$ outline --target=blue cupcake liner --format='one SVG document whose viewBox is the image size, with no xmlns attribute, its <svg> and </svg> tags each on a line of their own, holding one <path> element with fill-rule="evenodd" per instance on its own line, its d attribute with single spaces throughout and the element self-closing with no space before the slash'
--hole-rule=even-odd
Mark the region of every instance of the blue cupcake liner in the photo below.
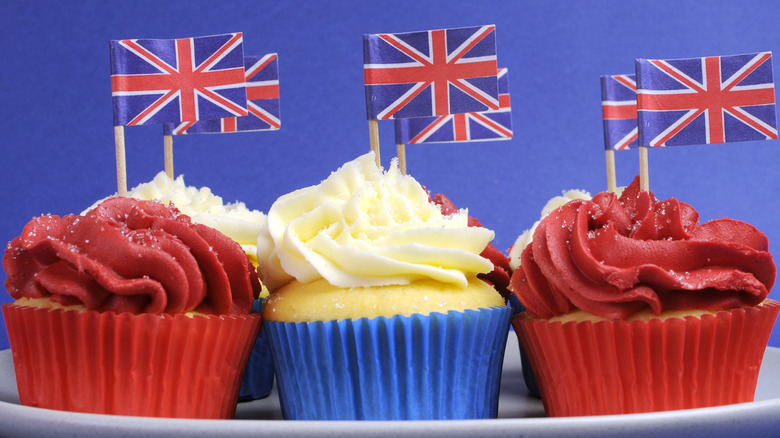
<svg viewBox="0 0 780 438">
<path fill-rule="evenodd" d="M 520 343 L 521 366 L 523 377 L 530 394 L 538 398 L 541 398 L 540 390 L 529 360 L 521 344 Z M 512 309 L 512 317 L 526 310 L 514 293 L 510 293 L 508 303 Z"/>
<path fill-rule="evenodd" d="M 240 389 L 239 396 L 239 401 L 249 401 L 263 398 L 268 396 L 272 392 L 274 377 L 274 369 L 266 330 L 261 325 L 261 329 L 256 340 L 247 363 Z M 260 314 L 261 312 L 264 299 L 254 300 L 252 310 Z"/>
<path fill-rule="evenodd" d="M 423 315 L 365 318 L 351 320 L 299 323 L 264 321 L 271 345 L 282 412 L 285 418 L 300 420 L 406 420 L 496 418 L 503 359 L 512 310 L 507 306 L 480 309 Z"/>
</svg>

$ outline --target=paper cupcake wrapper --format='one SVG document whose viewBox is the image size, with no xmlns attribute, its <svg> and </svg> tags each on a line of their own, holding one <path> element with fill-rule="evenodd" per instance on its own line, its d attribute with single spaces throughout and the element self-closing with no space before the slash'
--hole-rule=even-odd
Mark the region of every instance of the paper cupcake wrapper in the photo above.
<svg viewBox="0 0 780 438">
<path fill-rule="evenodd" d="M 520 356 L 521 360 L 521 369 L 525 385 L 529 392 L 529 394 L 537 398 L 541 398 L 541 392 L 530 361 L 522 345 L 519 345 Z"/>
<path fill-rule="evenodd" d="M 705 407 L 753 401 L 759 371 L 768 340 L 780 307 L 776 301 L 766 300 L 763 305 L 695 317 L 660 319 L 627 322 L 617 321 L 552 323 L 518 314 L 512 322 L 519 339 L 526 351 L 538 381 L 545 410 L 548 416 L 573 416 L 636 413 Z"/>
<path fill-rule="evenodd" d="M 260 316 L 256 314 L 244 316 L 210 316 L 160 315 L 44 309 L 7 304 L 2 306 L 14 362 L 20 401 L 25 406 L 89 413 L 165 417 L 223 419 L 234 417 L 241 378 L 251 348 L 260 327 Z"/>
<path fill-rule="evenodd" d="M 541 396 L 539 388 L 534 373 L 527 355 L 521 343 L 519 345 L 519 349 L 521 360 L 521 368 L 524 382 L 530 394 L 535 397 L 540 398 Z M 512 314 L 514 316 L 526 310 L 520 302 L 518 298 L 514 293 L 510 293 L 508 303 L 512 309 Z"/>
<path fill-rule="evenodd" d="M 511 307 L 512 311 L 512 317 L 526 310 L 519 300 L 516 294 L 512 293 L 508 296 L 507 304 Z"/>
<path fill-rule="evenodd" d="M 246 401 L 260 399 L 269 395 L 272 391 L 274 378 L 274 369 L 267 335 L 262 326 L 250 354 L 244 374 L 239 393 L 239 401 Z M 261 313 L 264 298 L 254 301 L 252 310 L 257 313 Z"/>
<path fill-rule="evenodd" d="M 511 313 L 509 306 L 426 315 L 399 316 L 307 323 L 265 322 L 272 350 L 283 417 L 288 419 L 309 420 L 402 420 L 492 418 L 496 416 L 503 359 Z"/>
</svg>

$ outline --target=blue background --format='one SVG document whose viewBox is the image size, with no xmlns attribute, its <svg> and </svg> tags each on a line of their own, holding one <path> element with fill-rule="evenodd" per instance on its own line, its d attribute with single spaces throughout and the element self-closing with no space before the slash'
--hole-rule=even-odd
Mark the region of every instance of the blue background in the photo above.
<svg viewBox="0 0 780 438">
<path fill-rule="evenodd" d="M 175 174 L 184 174 L 187 185 L 208 186 L 226 201 L 240 200 L 263 212 L 282 194 L 320 181 L 343 163 L 369 151 L 362 71 L 362 34 L 405 31 L 496 24 L 499 66 L 509 68 L 515 138 L 509 141 L 408 146 L 408 171 L 434 192 L 443 192 L 496 232 L 496 246 L 504 251 L 537 219 L 546 200 L 566 189 L 581 188 L 593 193 L 606 189 L 599 76 L 634 72 L 634 58 L 680 58 L 780 50 L 780 1 L 707 2 L 683 0 L 630 1 L 493 1 L 223 1 L 104 1 L 56 2 L 5 0 L 0 8 L 0 185 L 0 241 L 11 241 L 34 215 L 75 213 L 117 190 L 109 74 L 109 40 L 129 38 L 174 38 L 242 31 L 246 55 L 279 54 L 282 129 L 275 132 L 183 136 L 174 138 Z M 778 140 L 656 149 L 650 151 L 650 187 L 660 199 L 675 197 L 696 207 L 704 220 L 726 216 L 749 222 L 768 234 L 772 249 L 780 246 L 780 223 L 776 220 L 780 150 Z M 128 186 L 151 180 L 163 167 L 162 128 L 158 125 L 126 128 Z M 638 172 L 637 151 L 617 152 L 618 184 L 627 185 Z M 387 166 L 395 153 L 393 124 L 379 122 L 383 164 Z M 780 348 L 780 334 L 776 329 L 770 344 Z M 0 349 L 8 346 L 4 332 L 0 333 Z M 0 301 L 11 301 L 2 291 Z"/>
</svg>

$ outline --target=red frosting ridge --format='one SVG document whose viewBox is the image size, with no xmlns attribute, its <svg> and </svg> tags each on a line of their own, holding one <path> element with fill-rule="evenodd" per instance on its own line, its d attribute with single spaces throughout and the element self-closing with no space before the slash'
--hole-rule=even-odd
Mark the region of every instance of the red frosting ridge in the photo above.
<svg viewBox="0 0 780 438">
<path fill-rule="evenodd" d="M 578 309 L 607 318 L 624 319 L 648 307 L 656 315 L 669 310 L 718 310 L 758 304 L 764 300 L 774 284 L 776 272 L 766 236 L 754 227 L 744 222 L 725 218 L 699 225 L 697 212 L 689 205 L 673 198 L 659 202 L 651 192 L 639 191 L 638 178 L 618 198 L 614 193 L 602 192 L 589 201 L 575 200 L 554 211 L 542 220 L 521 256 L 521 267 L 512 274 L 510 288 L 533 317 L 548 318 Z"/>
<path fill-rule="evenodd" d="M 193 224 L 188 216 L 182 214 L 173 206 L 167 207 L 158 202 L 116 197 L 104 201 L 84 216 L 69 215 L 62 217 L 51 215 L 35 218 L 26 225 L 21 235 L 9 243 L 2 261 L 7 275 L 5 287 L 14 299 L 49 297 L 53 301 L 66 305 L 83 304 L 90 310 L 139 313 L 172 314 L 194 311 L 207 314 L 228 315 L 247 314 L 261 289 L 255 269 L 239 245 L 218 231 L 203 225 Z"/>
</svg>

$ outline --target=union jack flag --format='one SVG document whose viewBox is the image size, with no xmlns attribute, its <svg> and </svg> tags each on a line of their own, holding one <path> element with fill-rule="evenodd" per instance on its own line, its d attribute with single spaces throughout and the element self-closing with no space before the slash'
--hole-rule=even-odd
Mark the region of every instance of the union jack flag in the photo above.
<svg viewBox="0 0 780 438">
<path fill-rule="evenodd" d="M 174 135 L 198 133 L 221 133 L 245 131 L 277 130 L 281 127 L 278 66 L 278 56 L 275 52 L 261 57 L 245 57 L 244 63 L 246 74 L 246 87 L 248 114 L 247 116 L 205 120 L 200 120 L 196 122 L 183 122 L 179 124 L 165 124 L 164 129 L 165 135 Z"/>
<path fill-rule="evenodd" d="M 212 36 L 178 39 L 114 40 L 110 42 L 111 64 L 111 80 L 115 126 L 124 125 L 158 124 L 168 122 L 194 121 L 247 114 L 246 93 L 244 85 L 243 40 L 241 32 Z"/>
<path fill-rule="evenodd" d="M 637 140 L 638 136 L 636 96 L 636 75 L 614 75 L 601 77 L 602 109 L 605 144 L 605 149 L 622 150 L 636 148 L 638 144 Z"/>
<path fill-rule="evenodd" d="M 662 60 L 636 59 L 639 142 L 640 146 L 663 146 L 717 143 L 778 138 L 776 126 L 775 99 L 771 52 L 750 54 L 684 59 Z"/>
<path fill-rule="evenodd" d="M 395 34 L 364 34 L 364 75 L 368 120 L 420 117 L 482 111 L 499 109 L 496 74 L 497 70 L 495 34 L 495 25 L 477 27 L 459 28 Z"/>
<path fill-rule="evenodd" d="M 396 142 L 400 144 L 411 144 L 449 142 L 462 142 L 488 140 L 510 139 L 513 135 L 511 120 L 511 110 L 508 79 L 508 69 L 502 68 L 497 71 L 500 109 L 496 111 L 474 112 L 430 117 L 395 120 L 396 136 Z"/>
</svg>

